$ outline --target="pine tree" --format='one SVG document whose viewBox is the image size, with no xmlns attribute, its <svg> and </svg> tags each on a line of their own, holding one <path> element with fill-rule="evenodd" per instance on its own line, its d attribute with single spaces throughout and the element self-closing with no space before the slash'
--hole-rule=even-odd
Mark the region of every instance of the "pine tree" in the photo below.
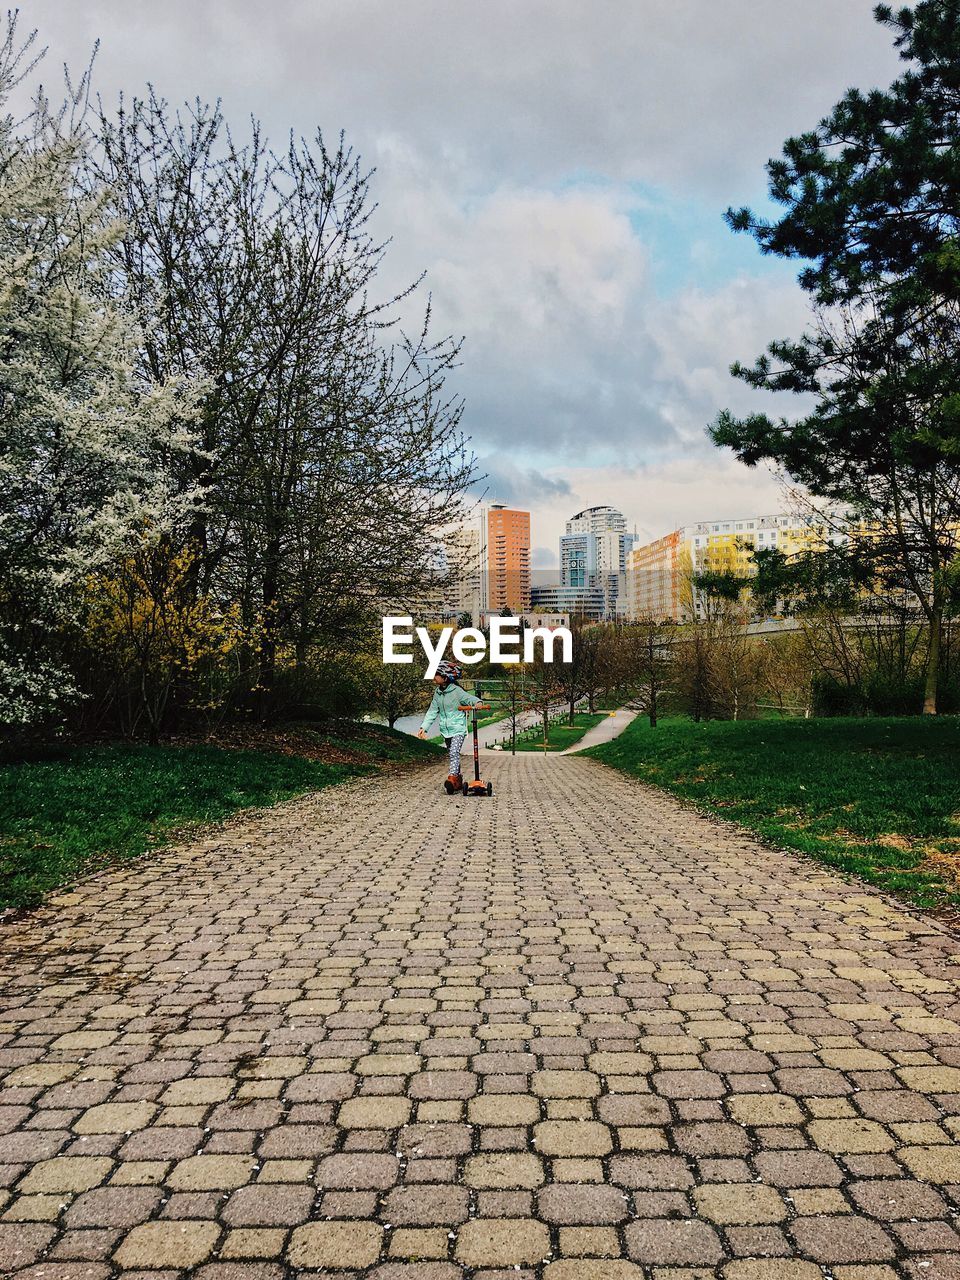
<svg viewBox="0 0 960 1280">
<path fill-rule="evenodd" d="M 943 623 L 957 596 L 960 516 L 960 18 L 960 0 L 923 0 L 913 9 L 876 8 L 877 20 L 892 27 L 907 70 L 887 90 L 849 91 L 817 129 L 787 141 L 781 157 L 768 163 L 770 195 L 786 210 L 777 222 L 758 219 L 745 209 L 727 212 L 732 228 L 753 233 L 763 252 L 809 261 L 799 276 L 814 306 L 814 327 L 798 342 L 774 342 L 751 368 L 735 365 L 732 373 L 754 387 L 814 397 L 814 410 L 795 421 L 756 414 L 741 420 L 723 412 L 710 429 L 712 437 L 749 465 L 771 460 L 811 492 L 846 510 L 850 576 L 869 575 L 878 588 L 913 599 L 928 635 L 924 712 L 936 713 Z"/>
</svg>

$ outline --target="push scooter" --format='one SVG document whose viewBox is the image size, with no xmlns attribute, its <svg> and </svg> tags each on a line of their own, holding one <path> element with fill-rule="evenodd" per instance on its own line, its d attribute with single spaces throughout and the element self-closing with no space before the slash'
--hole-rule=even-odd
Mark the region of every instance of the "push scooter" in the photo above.
<svg viewBox="0 0 960 1280">
<path fill-rule="evenodd" d="M 480 776 L 479 763 L 478 727 L 477 716 L 478 712 L 490 710 L 490 706 L 485 704 L 469 704 L 458 707 L 461 711 L 472 712 L 473 753 L 475 778 L 470 782 L 465 780 L 462 785 L 463 796 L 491 796 L 493 792 L 492 783 L 483 781 Z"/>
</svg>

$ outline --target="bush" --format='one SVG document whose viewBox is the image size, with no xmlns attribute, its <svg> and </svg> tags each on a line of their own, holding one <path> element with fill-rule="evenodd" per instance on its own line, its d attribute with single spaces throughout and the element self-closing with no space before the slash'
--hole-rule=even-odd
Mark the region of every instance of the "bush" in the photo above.
<svg viewBox="0 0 960 1280">
<path fill-rule="evenodd" d="M 820 673 L 814 676 L 812 683 L 812 709 L 816 716 L 862 716 L 868 711 L 862 690 L 858 686 L 845 683 L 826 673 Z"/>
</svg>

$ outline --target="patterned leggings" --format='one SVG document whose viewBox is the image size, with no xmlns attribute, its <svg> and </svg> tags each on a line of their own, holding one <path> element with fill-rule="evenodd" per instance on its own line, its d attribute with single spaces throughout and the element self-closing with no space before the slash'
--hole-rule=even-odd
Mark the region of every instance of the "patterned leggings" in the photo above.
<svg viewBox="0 0 960 1280">
<path fill-rule="evenodd" d="M 455 736 L 444 738 L 449 751 L 449 771 L 451 776 L 460 776 L 461 768 L 461 753 L 466 734 L 460 734 Z"/>
</svg>

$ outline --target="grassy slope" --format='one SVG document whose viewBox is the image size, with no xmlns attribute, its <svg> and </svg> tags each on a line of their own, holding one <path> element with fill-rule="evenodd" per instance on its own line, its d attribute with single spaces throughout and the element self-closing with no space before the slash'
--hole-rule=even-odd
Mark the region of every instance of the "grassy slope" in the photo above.
<svg viewBox="0 0 960 1280">
<path fill-rule="evenodd" d="M 47 757 L 0 765 L 0 908 L 35 906 L 44 893 L 112 860 L 138 855 L 187 824 L 216 821 L 246 807 L 268 805 L 390 764 L 436 756 L 435 748 L 380 726 L 340 726 L 325 734 L 308 728 L 295 733 L 297 748 L 333 755 L 333 761 L 276 751 L 224 749 L 208 745 L 156 746 L 82 746 L 48 753 Z"/>
<path fill-rule="evenodd" d="M 579 741 L 588 730 L 608 717 L 603 713 L 592 714 L 578 712 L 575 716 L 575 722 L 572 726 L 565 721 L 551 724 L 549 728 L 547 752 L 564 750 Z M 543 751 L 542 728 L 538 726 L 535 737 L 517 741 L 517 751 Z M 505 744 L 505 749 L 509 749 L 509 742 Z"/>
<path fill-rule="evenodd" d="M 635 720 L 619 738 L 588 752 L 598 759 L 737 821 L 770 839 L 873 882 L 923 907 L 960 902 L 960 721 L 953 719 L 879 718 L 697 723 L 670 719 L 652 730 L 645 719 Z"/>
</svg>

